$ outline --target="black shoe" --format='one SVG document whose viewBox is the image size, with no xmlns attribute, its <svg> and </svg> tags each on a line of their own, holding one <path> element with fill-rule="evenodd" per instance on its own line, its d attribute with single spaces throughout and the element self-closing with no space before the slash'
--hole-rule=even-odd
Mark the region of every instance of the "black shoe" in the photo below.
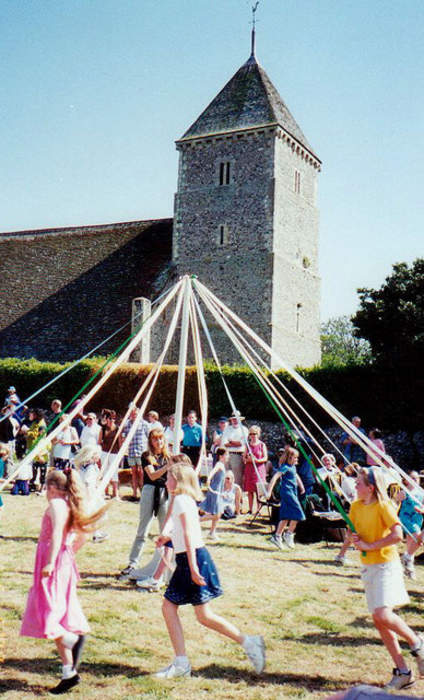
<svg viewBox="0 0 424 700">
<path fill-rule="evenodd" d="M 80 682 L 80 675 L 76 674 L 70 678 L 66 679 L 62 679 L 56 687 L 52 688 L 49 692 L 51 694 L 57 695 L 66 693 L 70 690 Z"/>
<path fill-rule="evenodd" d="M 80 662 L 82 653 L 85 643 L 86 639 L 86 635 L 79 635 L 77 640 L 72 648 L 73 667 L 77 672 Z"/>
</svg>

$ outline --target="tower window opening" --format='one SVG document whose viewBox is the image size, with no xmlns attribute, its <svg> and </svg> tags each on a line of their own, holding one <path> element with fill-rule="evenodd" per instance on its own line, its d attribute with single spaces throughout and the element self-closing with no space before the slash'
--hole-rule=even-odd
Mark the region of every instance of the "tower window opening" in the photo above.
<svg viewBox="0 0 424 700">
<path fill-rule="evenodd" d="M 231 165 L 229 161 L 224 161 L 220 163 L 219 172 L 219 182 L 220 186 L 226 185 L 230 184 L 230 179 L 231 175 L 230 170 L 230 165 Z"/>
<path fill-rule="evenodd" d="M 224 246 L 228 241 L 228 229 L 226 225 L 224 224 L 220 224 L 218 228 L 218 231 L 217 242 L 219 246 Z"/>
<path fill-rule="evenodd" d="M 297 170 L 295 170 L 294 177 L 294 192 L 298 194 L 300 193 L 300 172 Z"/>
</svg>

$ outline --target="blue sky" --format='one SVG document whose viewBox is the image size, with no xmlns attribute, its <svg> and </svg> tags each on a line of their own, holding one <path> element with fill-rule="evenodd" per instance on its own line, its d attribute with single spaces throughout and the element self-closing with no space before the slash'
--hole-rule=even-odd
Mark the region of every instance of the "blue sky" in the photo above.
<svg viewBox="0 0 424 700">
<path fill-rule="evenodd" d="M 0 186 L 0 232 L 171 216 L 177 177 L 177 156 L 174 143 L 245 60 L 250 50 L 250 6 L 246 0 L 11 0 L 2 0 L 0 7 L 0 127 L 1 149 Z M 257 11 L 257 56 L 324 164 L 319 184 L 322 292 L 322 318 L 354 312 L 357 307 L 356 287 L 380 287 L 395 261 L 409 261 L 423 255 L 424 175 L 424 63 L 422 47 L 423 0 L 262 0 Z"/>
</svg>

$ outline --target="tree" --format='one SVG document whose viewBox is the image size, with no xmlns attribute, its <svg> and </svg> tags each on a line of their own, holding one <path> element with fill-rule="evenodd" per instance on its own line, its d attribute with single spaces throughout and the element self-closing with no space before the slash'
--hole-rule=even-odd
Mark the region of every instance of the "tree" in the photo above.
<svg viewBox="0 0 424 700">
<path fill-rule="evenodd" d="M 354 334 L 354 327 L 349 316 L 341 316 L 330 319 L 322 325 L 321 330 L 322 365 L 343 366 L 351 364 L 365 364 L 371 362 L 371 355 L 370 346 L 368 342 Z"/>
<path fill-rule="evenodd" d="M 378 361 L 394 366 L 406 365 L 419 368 L 424 350 L 424 258 L 418 258 L 409 268 L 407 263 L 394 264 L 392 274 L 386 278 L 385 283 L 378 289 L 358 289 L 360 300 L 360 309 L 352 319 L 356 334 L 369 341 L 373 355 Z"/>
</svg>

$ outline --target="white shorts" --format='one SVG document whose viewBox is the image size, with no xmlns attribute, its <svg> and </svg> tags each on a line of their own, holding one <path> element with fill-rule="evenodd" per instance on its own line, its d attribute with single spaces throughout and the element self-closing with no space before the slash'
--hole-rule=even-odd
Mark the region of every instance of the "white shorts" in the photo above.
<svg viewBox="0 0 424 700">
<path fill-rule="evenodd" d="M 112 453 L 108 453 L 102 450 L 101 458 L 103 473 L 108 469 L 109 465 L 116 456 L 116 454 Z M 109 481 L 117 482 L 119 479 L 119 462 L 118 465 L 110 476 Z"/>
<path fill-rule="evenodd" d="M 401 561 L 397 558 L 394 560 L 383 563 L 366 565 L 361 570 L 361 576 L 364 586 L 368 609 L 372 613 L 378 608 L 384 607 L 393 608 L 409 603 L 409 597 L 405 587 Z"/>
</svg>

